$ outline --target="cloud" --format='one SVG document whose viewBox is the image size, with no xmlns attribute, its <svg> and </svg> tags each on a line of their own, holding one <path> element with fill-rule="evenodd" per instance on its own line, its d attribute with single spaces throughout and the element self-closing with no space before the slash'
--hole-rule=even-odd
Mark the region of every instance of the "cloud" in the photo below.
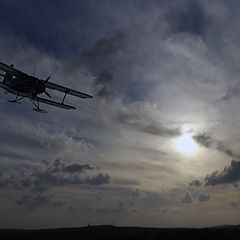
<svg viewBox="0 0 240 240">
<path fill-rule="evenodd" d="M 186 192 L 182 200 L 182 203 L 187 204 L 191 204 L 193 202 L 189 192 Z"/>
<path fill-rule="evenodd" d="M 235 84 L 228 86 L 227 91 L 226 89 L 225 95 L 220 99 L 223 101 L 227 101 L 233 98 L 234 97 L 238 97 L 240 92 L 240 86 L 238 82 L 237 84 Z"/>
<path fill-rule="evenodd" d="M 233 186 L 235 189 L 239 187 L 239 183 L 238 182 L 234 182 L 233 185 Z"/>
<path fill-rule="evenodd" d="M 9 173 L 2 173 L 0 176 L 0 188 L 20 190 L 29 190 L 35 192 L 42 192 L 46 191 L 51 188 L 57 187 L 61 187 L 67 185 L 79 185 L 83 184 L 92 185 L 97 185 L 108 184 L 110 181 L 110 176 L 106 174 L 100 173 L 88 175 L 90 170 L 91 172 L 97 168 L 95 168 L 87 164 L 83 164 L 83 165 L 75 163 L 71 164 L 65 163 L 60 159 L 58 159 L 50 163 L 46 162 L 42 162 L 39 166 L 28 165 L 24 165 L 23 167 L 16 169 Z"/>
<path fill-rule="evenodd" d="M 201 133 L 194 136 L 193 137 L 197 143 L 207 148 L 211 149 L 215 149 L 225 154 L 230 157 L 234 158 L 238 158 L 240 157 L 239 154 L 237 154 L 230 149 L 223 143 L 213 138 L 213 137 L 206 133 Z"/>
<path fill-rule="evenodd" d="M 79 64 L 80 63 L 81 63 L 90 68 L 95 70 L 100 68 L 101 69 L 103 65 L 106 65 L 107 67 L 111 66 L 111 60 L 114 60 L 114 57 L 121 52 L 124 48 L 126 44 L 126 39 L 127 37 L 126 32 L 122 31 L 117 31 L 108 38 L 103 38 L 99 40 L 96 41 L 94 45 L 90 48 L 87 48 L 81 51 L 80 55 L 76 58 L 75 63 Z"/>
<path fill-rule="evenodd" d="M 196 179 L 197 180 L 194 180 L 191 182 L 189 184 L 190 187 L 197 187 L 201 185 L 201 184 L 200 180 Z"/>
<path fill-rule="evenodd" d="M 47 206 L 52 206 L 59 207 L 64 205 L 66 203 L 60 200 L 54 200 L 49 198 L 48 196 L 40 194 L 25 194 L 19 199 L 18 199 L 15 201 L 18 205 L 26 207 L 29 210 L 33 210 L 36 208 Z"/>
<path fill-rule="evenodd" d="M 98 40 L 90 47 L 83 49 L 72 59 L 70 59 L 66 67 L 65 71 L 71 73 L 80 69 L 87 69 L 94 77 L 94 86 L 96 93 L 96 98 L 98 102 L 98 111 L 102 113 L 103 118 L 109 118 L 116 124 L 138 131 L 160 136 L 172 137 L 180 134 L 180 130 L 177 128 L 166 127 L 153 117 L 151 113 L 151 103 L 148 103 L 146 98 L 148 90 L 150 90 L 160 83 L 158 81 L 146 80 L 146 73 L 142 73 L 143 69 L 148 66 L 149 63 L 143 58 L 139 57 L 139 53 L 135 47 L 135 41 L 133 41 L 131 32 L 125 29 L 126 30 L 117 30 L 108 37 L 102 38 Z M 151 55 L 153 49 L 143 48 L 141 50 L 141 54 Z M 141 71 L 133 71 L 133 69 L 138 62 L 142 66 Z M 155 112 L 159 112 L 156 108 Z M 131 55 L 129 52 L 131 49 Z"/>
<path fill-rule="evenodd" d="M 232 201 L 230 204 L 230 205 L 232 208 L 236 208 L 240 206 L 240 203 L 235 201 Z"/>
<path fill-rule="evenodd" d="M 141 196 L 141 191 L 138 187 L 132 194 L 132 195 L 133 198 L 137 198 Z"/>
<path fill-rule="evenodd" d="M 134 190 L 136 191 L 131 191 L 129 195 L 130 197 L 128 201 L 128 205 L 132 207 L 137 207 L 135 208 L 146 206 L 144 207 L 156 208 L 162 205 L 169 203 L 169 196 L 164 194 L 163 191 L 161 193 L 153 191 L 147 190 L 143 190 L 138 188 Z"/>
<path fill-rule="evenodd" d="M 85 184 L 94 185 L 99 185 L 106 184 L 110 182 L 110 176 L 106 174 L 100 173 L 97 174 L 99 175 L 90 177 L 89 176 L 85 179 L 84 179 L 83 183 Z"/>
<path fill-rule="evenodd" d="M 126 128 L 134 130 L 140 132 L 147 133 L 153 135 L 165 137 L 174 137 L 180 135 L 180 129 L 175 127 L 169 127 L 162 124 L 160 120 L 157 120 L 158 116 L 158 112 L 156 106 L 146 103 L 139 102 L 135 102 L 131 104 L 125 105 L 122 102 L 118 103 L 116 112 L 115 108 L 112 113 L 114 118 L 117 123 Z"/>
<path fill-rule="evenodd" d="M 230 164 L 230 166 L 226 166 L 221 172 L 215 171 L 205 177 L 204 181 L 205 185 L 214 185 L 232 183 L 240 180 L 240 161 L 232 160 Z"/>
<path fill-rule="evenodd" d="M 94 149 L 94 145 L 86 140 L 82 136 L 77 139 L 71 136 L 66 128 L 59 129 L 60 127 L 58 123 L 54 126 L 48 122 L 50 118 L 42 119 L 44 120 L 39 122 L 32 119 L 31 121 L 32 116 L 37 118 L 37 116 L 30 115 L 33 113 L 24 114 L 20 115 L 18 120 L 18 124 L 17 126 L 13 116 L 6 113 L 0 116 L 0 121 L 6 123 L 0 127 L 1 135 L 0 139 L 1 149 L 1 153 L 3 153 L 25 159 L 30 159 L 35 162 L 40 161 L 45 158 L 55 158 L 58 156 L 62 156 L 70 148 L 72 149 L 72 153 L 75 154 L 76 149 L 81 150 L 80 152 L 84 154 L 93 150 Z"/>
<path fill-rule="evenodd" d="M 141 116 L 140 113 L 135 112 L 135 113 L 130 111 L 130 109 L 129 108 L 129 112 L 121 113 L 119 113 L 116 117 L 119 122 L 125 126 L 137 131 L 143 132 L 154 135 L 166 137 L 172 137 L 177 136 L 180 134 L 180 130 L 177 128 L 170 129 L 165 127 L 146 116 Z"/>
<path fill-rule="evenodd" d="M 96 206 L 84 206 L 70 205 L 68 210 L 76 212 L 79 211 L 83 212 L 88 213 L 94 212 L 100 214 L 114 214 L 126 211 L 127 209 L 127 208 L 123 202 L 118 202 L 114 204 L 111 205 L 113 206 L 104 206 L 100 207 Z"/>
<path fill-rule="evenodd" d="M 182 214 L 186 214 L 186 210 L 179 208 L 176 207 L 168 210 L 166 208 L 167 212 L 166 213 L 174 215 Z"/>
<path fill-rule="evenodd" d="M 109 71 L 105 70 L 105 71 L 100 72 L 96 79 L 96 87 L 97 95 L 101 97 L 108 97 L 114 94 L 114 89 L 112 85 L 114 78 L 113 74 Z"/>
<path fill-rule="evenodd" d="M 79 68 L 84 68 L 88 69 L 95 78 L 95 90 L 97 96 L 106 99 L 114 95 L 115 98 L 120 96 L 119 91 L 124 82 L 120 82 L 119 77 L 120 73 L 117 66 L 121 63 L 121 59 L 119 55 L 123 56 L 122 53 L 125 49 L 127 36 L 125 31 L 117 31 L 108 38 L 104 38 L 97 40 L 93 46 L 88 48 L 83 49 L 77 56 L 70 60 L 66 67 L 66 71 L 70 72 L 79 70 Z"/>
<path fill-rule="evenodd" d="M 66 166 L 62 166 L 62 171 L 64 172 L 68 172 L 72 173 L 76 172 L 80 173 L 87 170 L 91 170 L 95 169 L 88 164 L 82 165 L 74 163 L 75 164 L 71 164 Z"/>
<path fill-rule="evenodd" d="M 116 206 L 111 207 L 107 207 L 99 208 L 95 210 L 96 212 L 105 214 L 118 213 L 126 211 L 127 208 L 126 207 L 124 203 L 120 202 L 119 201 L 116 205 Z"/>
<path fill-rule="evenodd" d="M 88 42 L 100 35 L 108 29 L 113 29 L 112 24 L 105 24 L 105 21 L 100 21 L 98 20 L 107 18 L 106 13 L 104 10 L 104 4 L 96 2 L 94 4 L 87 2 L 81 2 L 73 0 L 69 6 L 65 1 L 59 0 L 58 2 L 54 0 L 43 4 L 36 3 L 32 3 L 27 0 L 23 0 L 21 4 L 17 1 L 12 1 L 8 3 L 0 3 L 0 8 L 4 10 L 1 16 L 1 22 L 3 22 L 4 26 L 1 30 L 2 35 L 7 33 L 16 36 L 19 38 L 25 39 L 29 45 L 34 45 L 44 51 L 58 56 L 62 54 L 74 54 L 76 50 L 80 48 Z M 18 21 L 14 21 L 9 15 L 9 11 L 17 17 Z M 30 24 L 28 19 L 34 19 L 36 20 Z M 19 13 L 19 9 L 21 9 L 21 14 Z M 53 15 L 55 19 L 51 19 Z M 80 11 L 82 14 L 78 15 Z M 46 28 L 48 25 L 48 31 Z"/>
<path fill-rule="evenodd" d="M 198 1 L 192 0 L 194 1 L 180 1 L 182 2 L 174 1 L 174 2 L 170 8 L 170 9 L 169 13 L 167 13 L 167 20 L 171 28 L 172 32 L 178 33 L 179 32 L 188 32 L 194 34 L 200 35 L 200 36 L 204 37 L 207 31 L 209 23 L 209 18 L 206 12 L 203 4 L 199 1 Z"/>
<path fill-rule="evenodd" d="M 200 194 L 198 199 L 199 203 L 204 202 L 208 202 L 210 198 L 210 195 L 202 193 L 203 194 Z"/>
<path fill-rule="evenodd" d="M 227 166 L 221 171 L 215 171 L 205 176 L 205 177 L 202 181 L 198 180 L 194 180 L 188 184 L 190 185 L 188 186 L 198 186 L 203 185 L 208 186 L 213 185 L 211 186 L 223 184 L 233 183 L 235 188 L 239 186 L 238 185 L 236 182 L 240 180 L 240 161 L 232 160 L 229 166 Z"/>
</svg>

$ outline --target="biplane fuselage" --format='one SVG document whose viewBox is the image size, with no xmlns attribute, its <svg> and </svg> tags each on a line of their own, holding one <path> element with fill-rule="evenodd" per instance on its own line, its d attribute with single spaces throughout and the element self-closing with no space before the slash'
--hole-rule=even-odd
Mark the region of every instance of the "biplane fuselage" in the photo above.
<svg viewBox="0 0 240 240">
<path fill-rule="evenodd" d="M 46 88 L 41 80 L 39 80 L 34 77 L 29 76 L 28 78 L 23 79 L 15 77 L 14 77 L 10 79 L 4 79 L 3 84 L 7 86 L 2 87 L 6 90 L 6 91 L 16 95 L 18 94 L 19 96 L 28 97 L 34 97 L 38 95 L 39 94 L 44 93 L 44 92 Z"/>
</svg>

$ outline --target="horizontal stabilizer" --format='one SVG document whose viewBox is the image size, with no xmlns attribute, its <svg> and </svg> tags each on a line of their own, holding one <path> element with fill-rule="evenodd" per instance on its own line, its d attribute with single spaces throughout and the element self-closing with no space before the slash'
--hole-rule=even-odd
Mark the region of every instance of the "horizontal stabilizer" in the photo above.
<svg viewBox="0 0 240 240">
<path fill-rule="evenodd" d="M 68 110 L 71 109 L 77 109 L 73 106 L 72 106 L 61 103 L 46 99 L 38 97 L 32 97 L 31 99 L 35 101 L 36 101 L 46 104 L 54 106 L 61 108 L 68 109 Z"/>
<path fill-rule="evenodd" d="M 77 91 L 69 88 L 64 87 L 60 85 L 49 82 L 47 82 L 46 81 L 45 86 L 50 89 L 55 90 L 75 96 L 81 98 L 93 98 L 93 96 Z"/>
</svg>

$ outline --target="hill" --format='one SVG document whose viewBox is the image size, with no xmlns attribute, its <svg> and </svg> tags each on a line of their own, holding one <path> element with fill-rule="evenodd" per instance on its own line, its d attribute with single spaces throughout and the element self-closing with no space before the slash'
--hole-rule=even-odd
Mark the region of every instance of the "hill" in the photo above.
<svg viewBox="0 0 240 240">
<path fill-rule="evenodd" d="M 240 239 L 240 226 L 223 226 L 208 228 L 168 228 L 170 229 L 162 228 L 151 228 L 129 227 L 100 226 L 87 226 L 89 227 L 75 228 L 67 228 L 35 230 L 4 229 L 0 229 L 0 239 L 22 239 L 26 240 L 31 239 L 38 240 L 42 239 L 46 240 L 49 239 L 53 240 L 57 239 L 64 240 L 80 239 L 89 240 L 97 240 L 95 239 L 104 240 L 131 240 L 159 240 L 178 239 L 182 239 L 186 240 L 189 239 L 193 240 L 208 239 L 217 239 L 219 240 L 224 239 L 229 240 L 236 239 Z"/>
</svg>

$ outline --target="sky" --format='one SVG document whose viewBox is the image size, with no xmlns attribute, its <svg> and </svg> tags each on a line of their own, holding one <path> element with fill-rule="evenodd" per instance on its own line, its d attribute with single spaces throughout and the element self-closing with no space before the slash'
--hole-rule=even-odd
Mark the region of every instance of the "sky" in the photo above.
<svg viewBox="0 0 240 240">
<path fill-rule="evenodd" d="M 111 224 L 121 226 L 170 227 L 200 227 L 230 224 L 240 224 L 240 108 L 240 64 L 239 1 L 209 0 L 100 0 L 67 1 L 61 0 L 38 1 L 22 0 L 0 1 L 0 61 L 9 64 L 22 71 L 43 79 L 51 76 L 50 81 L 94 95 L 94 99 L 80 99 L 68 96 L 65 103 L 76 106 L 77 110 L 68 111 L 50 106 L 41 105 L 49 114 L 41 114 L 31 111 L 33 107 L 28 99 L 23 99 L 22 104 L 12 104 L 7 101 L 15 96 L 0 91 L 0 228 L 23 228 L 28 229 L 66 227 L 79 227 L 88 225 Z M 62 95 L 49 90 L 54 98 L 59 99 Z"/>
</svg>

